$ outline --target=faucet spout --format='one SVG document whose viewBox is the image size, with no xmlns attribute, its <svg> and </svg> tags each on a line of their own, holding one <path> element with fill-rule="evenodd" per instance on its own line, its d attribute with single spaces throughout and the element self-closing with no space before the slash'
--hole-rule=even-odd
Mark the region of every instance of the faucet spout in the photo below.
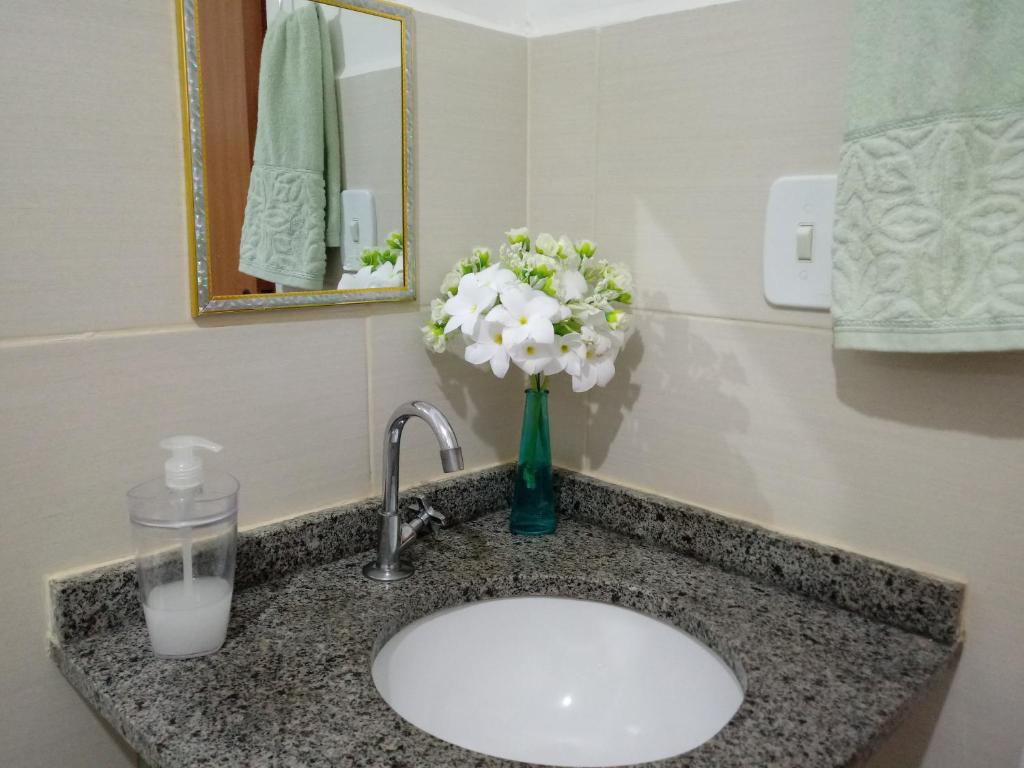
<svg viewBox="0 0 1024 768">
<path fill-rule="evenodd" d="M 453 472 L 464 468 L 462 451 L 450 422 L 438 408 L 424 401 L 412 401 L 399 406 L 389 419 L 385 432 L 382 468 L 383 472 L 383 502 L 379 523 L 379 535 L 377 559 L 364 567 L 363 572 L 368 578 L 380 581 L 397 581 L 412 574 L 413 568 L 411 564 L 400 559 L 400 552 L 410 539 L 403 540 L 403 527 L 398 510 L 399 466 L 401 438 L 404 427 L 410 418 L 418 417 L 427 423 L 438 442 L 443 472 Z"/>
<path fill-rule="evenodd" d="M 454 447 L 456 448 L 442 449 L 440 453 L 441 462 L 444 473 L 450 473 L 456 471 L 462 470 L 464 466 L 462 451 L 461 447 Z"/>
</svg>

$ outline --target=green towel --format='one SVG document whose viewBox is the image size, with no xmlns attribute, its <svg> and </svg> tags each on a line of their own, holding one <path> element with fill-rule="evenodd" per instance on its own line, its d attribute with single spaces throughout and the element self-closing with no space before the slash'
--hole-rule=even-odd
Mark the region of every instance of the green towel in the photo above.
<svg viewBox="0 0 1024 768">
<path fill-rule="evenodd" d="M 841 155 L 834 243 L 833 308 L 836 347 L 920 353 L 1024 349 L 1024 0 L 857 0 L 848 100 L 848 127 Z"/>
<path fill-rule="evenodd" d="M 279 15 L 267 32 L 261 56 L 257 136 L 240 246 L 240 271 L 259 278 L 308 290 L 323 290 L 326 264 L 326 247 L 340 245 L 340 200 L 341 172 L 339 124 L 333 61 L 327 27 L 316 5 L 310 4 L 288 14 Z"/>
</svg>

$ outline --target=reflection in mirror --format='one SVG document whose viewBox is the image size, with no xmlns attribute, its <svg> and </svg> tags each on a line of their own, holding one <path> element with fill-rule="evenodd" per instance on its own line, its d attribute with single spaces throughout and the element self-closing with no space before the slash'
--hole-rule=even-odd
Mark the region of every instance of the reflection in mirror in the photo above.
<svg viewBox="0 0 1024 768">
<path fill-rule="evenodd" d="M 188 80 L 193 191 L 196 212 L 194 313 L 355 301 L 413 298 L 409 233 L 411 166 L 406 127 L 409 81 L 407 69 L 408 31 L 403 9 L 370 0 L 343 3 L 297 0 L 183 0 L 184 52 Z M 201 84 L 201 109 L 196 116 L 191 92 L 196 80 Z"/>
</svg>

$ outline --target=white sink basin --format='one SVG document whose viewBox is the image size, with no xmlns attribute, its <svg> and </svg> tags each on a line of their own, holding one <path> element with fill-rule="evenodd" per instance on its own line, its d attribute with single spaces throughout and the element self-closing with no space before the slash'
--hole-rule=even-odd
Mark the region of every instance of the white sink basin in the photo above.
<svg viewBox="0 0 1024 768">
<path fill-rule="evenodd" d="M 743 690 L 729 667 L 706 646 L 672 626 L 627 609 L 600 603 L 563 598 L 523 597 L 473 603 L 439 611 L 403 628 L 383 647 L 372 665 L 373 681 L 386 702 L 407 721 L 447 742 L 500 758 L 557 766 L 613 766 L 658 760 L 690 751 L 714 736 L 735 714 L 743 700 Z"/>
</svg>

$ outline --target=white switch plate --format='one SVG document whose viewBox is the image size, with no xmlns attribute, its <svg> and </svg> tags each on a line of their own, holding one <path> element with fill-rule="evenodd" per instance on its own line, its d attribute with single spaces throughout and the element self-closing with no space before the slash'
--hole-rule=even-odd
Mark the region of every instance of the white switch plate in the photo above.
<svg viewBox="0 0 1024 768">
<path fill-rule="evenodd" d="M 836 191 L 836 175 L 782 177 L 776 180 L 771 187 L 767 208 L 763 266 L 764 293 L 768 302 L 775 306 L 827 310 L 831 305 L 832 238 Z M 811 243 L 810 260 L 800 258 L 798 241 L 806 243 L 809 238 Z"/>
<path fill-rule="evenodd" d="M 342 191 L 342 201 L 343 269 L 355 272 L 362 267 L 361 258 L 364 249 L 377 247 L 377 231 L 374 196 L 370 190 L 347 189 Z"/>
</svg>

